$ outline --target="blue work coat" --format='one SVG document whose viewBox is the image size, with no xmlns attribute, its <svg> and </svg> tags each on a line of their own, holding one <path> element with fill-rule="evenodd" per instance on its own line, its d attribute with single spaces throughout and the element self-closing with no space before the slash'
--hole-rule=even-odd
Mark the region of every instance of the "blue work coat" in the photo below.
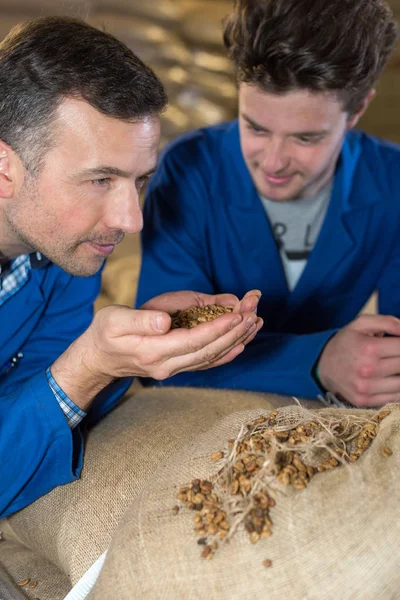
<svg viewBox="0 0 400 600">
<path fill-rule="evenodd" d="M 93 303 L 100 290 L 100 274 L 87 278 L 79 278 L 69 275 L 56 266 L 51 264 L 45 267 L 29 271 L 29 281 L 0 307 L 0 519 L 24 507 L 57 486 L 77 479 L 81 471 L 84 451 L 83 432 L 112 408 L 131 383 L 131 379 L 121 379 L 101 392 L 95 400 L 86 418 L 74 430 L 70 429 L 66 418 L 48 384 L 45 371 L 79 335 L 83 333 L 91 323 L 93 315 Z M 4 367 L 19 351 L 24 355 L 15 368 L 4 374 Z"/>
<path fill-rule="evenodd" d="M 143 259 L 137 299 L 138 306 L 159 293 L 184 289 L 213 294 L 229 292 L 241 297 L 250 289 L 259 289 L 262 293 L 258 313 L 264 320 L 264 327 L 253 342 L 232 363 L 209 370 L 177 375 L 161 384 L 237 388 L 315 398 L 321 391 L 312 375 L 313 367 L 325 345 L 334 333 L 355 318 L 374 290 L 379 290 L 379 309 L 382 314 L 400 315 L 400 148 L 358 132 L 350 132 L 346 135 L 335 173 L 333 191 L 324 223 L 301 278 L 293 291 L 289 291 L 279 253 L 270 224 L 244 161 L 240 148 L 238 124 L 234 122 L 190 133 L 172 143 L 164 152 L 158 169 L 149 186 L 144 208 Z"/>
</svg>

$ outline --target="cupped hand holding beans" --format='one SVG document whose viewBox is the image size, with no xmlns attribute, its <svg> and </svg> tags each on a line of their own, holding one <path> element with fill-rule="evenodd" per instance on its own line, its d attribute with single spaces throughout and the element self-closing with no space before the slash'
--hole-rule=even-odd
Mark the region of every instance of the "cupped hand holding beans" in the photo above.
<svg viewBox="0 0 400 600">
<path fill-rule="evenodd" d="M 181 372 L 207 369 L 229 362 L 239 355 L 262 327 L 263 322 L 256 314 L 258 302 L 261 295 L 259 291 L 254 290 L 247 293 L 240 302 L 236 296 L 230 294 L 210 295 L 188 291 L 167 293 L 150 300 L 137 311 L 123 306 L 106 307 L 97 313 L 91 325 L 66 351 L 51 367 L 52 374 L 58 384 L 71 399 L 84 410 L 88 408 L 96 394 L 116 378 L 128 376 L 142 376 L 162 380 Z M 192 329 L 171 329 L 171 315 L 178 310 L 184 310 L 193 306 L 212 305 L 233 306 L 233 311 Z"/>
<path fill-rule="evenodd" d="M 394 316 L 374 315 L 362 315 L 334 335 L 326 345 L 318 362 L 318 375 L 323 386 L 328 390 L 346 400 L 357 407 L 379 407 L 389 403 L 400 402 L 400 320 Z"/>
</svg>

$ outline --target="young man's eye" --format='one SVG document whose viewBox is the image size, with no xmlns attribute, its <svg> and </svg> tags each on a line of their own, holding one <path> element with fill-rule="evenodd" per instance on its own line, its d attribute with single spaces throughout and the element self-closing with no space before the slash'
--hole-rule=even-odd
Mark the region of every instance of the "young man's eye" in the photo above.
<svg viewBox="0 0 400 600">
<path fill-rule="evenodd" d="M 322 139 L 320 136 L 297 136 L 298 141 L 299 141 L 303 144 L 308 144 L 310 145 L 319 143 Z"/>
<path fill-rule="evenodd" d="M 265 130 L 256 126 L 257 125 L 249 124 L 248 125 L 248 129 L 254 133 L 258 134 L 265 133 Z"/>
</svg>

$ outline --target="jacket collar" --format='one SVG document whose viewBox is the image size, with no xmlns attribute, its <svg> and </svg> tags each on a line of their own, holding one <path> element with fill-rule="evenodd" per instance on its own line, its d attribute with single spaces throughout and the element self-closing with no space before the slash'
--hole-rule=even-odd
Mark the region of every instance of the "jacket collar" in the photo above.
<svg viewBox="0 0 400 600">
<path fill-rule="evenodd" d="M 368 165 L 362 152 L 364 133 L 351 131 L 346 135 L 337 164 L 330 203 L 320 234 L 302 275 L 295 289 L 289 294 L 279 254 L 274 241 L 272 231 L 255 187 L 243 158 L 240 146 L 238 122 L 236 121 L 228 125 L 222 140 L 222 156 L 228 159 L 225 165 L 225 178 L 229 172 L 231 193 L 227 194 L 225 201 L 230 207 L 244 232 L 251 231 L 252 239 L 248 258 L 260 265 L 268 281 L 268 288 L 272 294 L 287 298 L 290 314 L 320 287 L 329 275 L 357 248 L 357 232 L 361 231 L 368 221 L 371 206 L 379 202 L 381 195 L 373 175 L 373 166 Z M 359 187 L 356 193 L 352 193 L 355 177 L 359 177 L 365 193 L 360 193 Z"/>
</svg>

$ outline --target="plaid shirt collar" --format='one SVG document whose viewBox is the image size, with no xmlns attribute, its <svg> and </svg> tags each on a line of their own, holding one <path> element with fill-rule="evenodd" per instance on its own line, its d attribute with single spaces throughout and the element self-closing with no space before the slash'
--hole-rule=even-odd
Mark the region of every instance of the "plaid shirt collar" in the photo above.
<svg viewBox="0 0 400 600">
<path fill-rule="evenodd" d="M 17 292 L 26 282 L 28 278 L 28 272 L 31 270 L 36 270 L 44 267 L 51 262 L 39 252 L 29 254 L 25 254 L 18 256 L 10 261 L 0 264 L 0 305 L 4 304 L 4 302 Z"/>
<path fill-rule="evenodd" d="M 46 266 L 51 262 L 46 257 L 39 252 L 35 252 L 28 255 L 29 256 L 30 268 L 33 270 L 41 268 Z M 2 264 L 0 262 L 0 275 L 6 271 L 10 271 L 10 265 L 12 269 L 12 262 L 17 259 L 12 259 L 12 260 Z M 23 256 L 25 255 L 20 255 Z M 19 258 L 21 257 L 16 257 Z"/>
</svg>

